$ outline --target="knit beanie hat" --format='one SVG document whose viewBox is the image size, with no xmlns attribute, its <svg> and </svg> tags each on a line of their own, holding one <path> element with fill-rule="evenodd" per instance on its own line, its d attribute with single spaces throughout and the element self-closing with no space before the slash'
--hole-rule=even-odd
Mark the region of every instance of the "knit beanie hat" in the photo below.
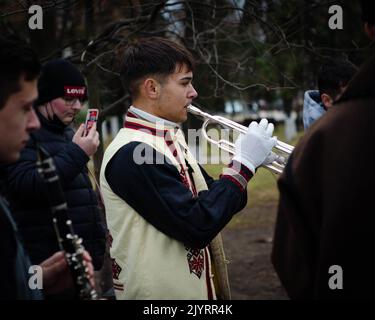
<svg viewBox="0 0 375 320">
<path fill-rule="evenodd" d="M 64 59 L 56 59 L 48 62 L 42 66 L 42 71 L 38 83 L 38 91 L 39 95 L 37 100 L 35 101 L 34 106 L 38 106 L 60 97 L 74 97 L 83 100 L 87 99 L 87 89 L 83 75 L 75 65 Z"/>
</svg>

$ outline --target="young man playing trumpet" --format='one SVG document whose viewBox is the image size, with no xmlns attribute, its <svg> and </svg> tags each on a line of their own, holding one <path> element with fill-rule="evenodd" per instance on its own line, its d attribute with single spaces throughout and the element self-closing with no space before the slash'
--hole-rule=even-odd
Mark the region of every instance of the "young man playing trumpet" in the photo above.
<svg viewBox="0 0 375 320">
<path fill-rule="evenodd" d="M 145 38 L 127 47 L 122 58 L 122 78 L 132 97 L 132 104 L 126 116 L 124 125 L 105 152 L 100 179 L 106 209 L 107 221 L 111 236 L 111 256 L 113 263 L 113 279 L 117 299 L 230 299 L 230 294 L 225 259 L 219 233 L 235 214 L 245 206 L 247 199 L 246 185 L 255 173 L 255 169 L 263 163 L 276 143 L 276 138 L 272 138 L 273 126 L 264 119 L 260 123 L 252 122 L 245 135 L 236 141 L 236 152 L 232 162 L 216 182 L 199 166 L 189 150 L 179 124 L 187 120 L 187 107 L 198 95 L 192 84 L 194 64 L 191 54 L 183 47 L 171 41 L 160 38 Z"/>
</svg>

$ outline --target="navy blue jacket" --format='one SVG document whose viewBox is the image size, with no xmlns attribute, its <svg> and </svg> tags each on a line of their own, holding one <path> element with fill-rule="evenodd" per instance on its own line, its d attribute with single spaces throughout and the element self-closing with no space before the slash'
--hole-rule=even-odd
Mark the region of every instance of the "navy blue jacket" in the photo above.
<svg viewBox="0 0 375 320">
<path fill-rule="evenodd" d="M 19 235 L 15 224 L 7 207 L 6 201 L 2 197 L 0 193 L 0 250 L 1 254 L 0 273 L 2 276 L 0 280 L 0 300 L 38 300 L 44 298 L 38 289 L 31 290 L 28 285 L 29 276 L 28 272 L 30 265 L 31 265 L 29 259 L 25 253 L 22 245 L 19 239 Z"/>
<path fill-rule="evenodd" d="M 38 114 L 42 125 L 41 129 L 34 133 L 22 153 L 19 162 L 6 167 L 7 173 L 7 179 L 6 196 L 9 201 L 13 215 L 16 221 L 22 237 L 24 245 L 30 257 L 33 264 L 38 264 L 59 250 L 57 240 L 52 223 L 52 218 L 44 182 L 38 173 L 36 165 L 37 157 L 35 140 L 43 147 L 53 158 L 65 195 L 68 206 L 69 214 L 73 221 L 74 228 L 77 234 L 82 237 L 85 248 L 92 256 L 95 269 L 101 269 L 105 250 L 105 232 L 98 206 L 97 198 L 88 176 L 86 164 L 90 159 L 79 146 L 71 141 L 74 133 L 72 129 L 61 124 L 48 122 L 42 115 Z"/>
</svg>

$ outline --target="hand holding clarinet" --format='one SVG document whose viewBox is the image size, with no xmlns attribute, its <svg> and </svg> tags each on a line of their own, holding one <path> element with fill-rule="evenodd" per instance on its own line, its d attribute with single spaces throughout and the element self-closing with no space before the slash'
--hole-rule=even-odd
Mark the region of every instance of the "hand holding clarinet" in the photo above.
<svg viewBox="0 0 375 320">
<path fill-rule="evenodd" d="M 41 264 L 45 280 L 44 284 L 46 293 L 53 294 L 68 288 L 73 284 L 76 289 L 76 298 L 82 300 L 95 300 L 99 298 L 94 287 L 93 272 L 93 268 L 90 255 L 84 248 L 82 244 L 82 240 L 75 234 L 71 220 L 68 214 L 67 206 L 64 193 L 52 159 L 49 155 L 47 151 L 38 146 L 38 170 L 47 185 L 48 197 L 50 203 L 51 215 L 59 246 L 61 250 L 45 261 Z M 66 281 L 70 277 L 71 280 Z"/>
</svg>

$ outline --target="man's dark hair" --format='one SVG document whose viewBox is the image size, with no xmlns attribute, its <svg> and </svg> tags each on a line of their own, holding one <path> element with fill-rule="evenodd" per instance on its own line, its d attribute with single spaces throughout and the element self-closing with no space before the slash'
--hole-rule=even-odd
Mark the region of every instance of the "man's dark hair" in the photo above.
<svg viewBox="0 0 375 320">
<path fill-rule="evenodd" d="M 26 81 L 30 81 L 37 78 L 41 69 L 41 65 L 35 52 L 23 41 L 14 35 L 5 35 L 7 36 L 0 35 L 0 109 L 3 108 L 10 95 L 13 94 L 21 89 L 19 85 L 21 75 L 24 75 Z"/>
<path fill-rule="evenodd" d="M 341 88 L 347 85 L 348 83 L 357 71 L 357 67 L 349 61 L 331 61 L 323 64 L 320 68 L 318 72 L 317 83 L 318 81 L 318 88 L 321 95 L 325 93 L 331 96 L 335 100 L 341 92 Z"/>
<path fill-rule="evenodd" d="M 375 5 L 374 0 L 362 0 L 360 1 L 361 5 L 362 15 L 362 20 L 370 25 L 375 25 Z"/>
<path fill-rule="evenodd" d="M 134 98 L 138 95 L 138 91 L 139 81 L 143 79 L 146 76 L 152 75 L 158 78 L 158 80 L 162 82 L 166 76 L 172 74 L 176 71 L 176 67 L 186 65 L 189 71 L 194 71 L 194 60 L 191 53 L 184 47 L 170 40 L 158 37 L 150 37 L 148 38 L 142 38 L 135 42 L 130 44 L 125 48 L 123 56 L 121 58 L 121 77 L 124 85 Z"/>
</svg>

